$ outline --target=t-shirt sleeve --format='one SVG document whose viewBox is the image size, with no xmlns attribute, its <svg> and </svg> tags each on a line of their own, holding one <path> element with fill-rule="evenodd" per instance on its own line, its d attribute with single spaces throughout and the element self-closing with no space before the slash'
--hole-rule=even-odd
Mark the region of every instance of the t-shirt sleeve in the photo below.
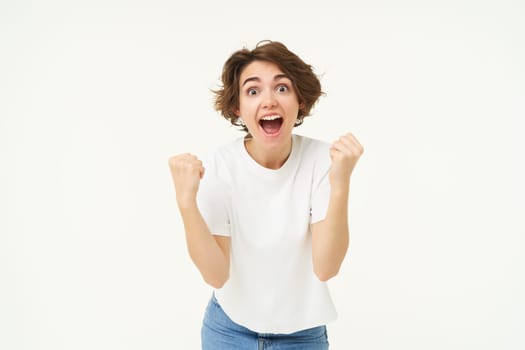
<svg viewBox="0 0 525 350">
<path fill-rule="evenodd" d="M 205 173 L 200 183 L 197 195 L 197 205 L 211 233 L 215 235 L 226 236 L 230 236 L 230 222 L 228 212 L 227 200 L 228 196 L 228 188 L 220 178 L 215 163 L 208 161 L 202 161 L 205 168 Z"/>
<path fill-rule="evenodd" d="M 311 211 L 310 224 L 323 220 L 326 218 L 330 197 L 330 188 L 329 175 L 331 164 L 328 147 L 325 148 L 327 149 L 320 153 L 319 159 L 317 160 L 314 172 L 314 176 L 312 184 Z"/>
</svg>

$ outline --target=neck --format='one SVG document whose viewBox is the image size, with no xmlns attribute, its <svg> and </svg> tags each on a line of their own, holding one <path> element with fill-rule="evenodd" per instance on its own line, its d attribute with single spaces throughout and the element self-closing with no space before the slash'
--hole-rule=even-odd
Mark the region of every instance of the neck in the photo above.
<svg viewBox="0 0 525 350">
<path fill-rule="evenodd" d="M 292 146 L 291 136 L 289 140 L 285 145 L 277 147 L 266 148 L 257 144 L 252 138 L 247 139 L 244 141 L 245 147 L 248 153 L 257 163 L 266 168 L 275 170 L 281 168 L 284 164 L 288 158 L 291 152 Z"/>
</svg>

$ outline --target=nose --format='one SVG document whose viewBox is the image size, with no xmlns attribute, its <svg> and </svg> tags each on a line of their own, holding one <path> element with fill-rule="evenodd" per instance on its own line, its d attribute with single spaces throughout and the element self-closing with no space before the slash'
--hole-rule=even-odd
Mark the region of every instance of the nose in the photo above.
<svg viewBox="0 0 525 350">
<path fill-rule="evenodd" d="M 274 95 L 273 91 L 269 91 L 265 94 L 264 95 L 262 101 L 262 107 L 265 108 L 269 109 L 275 107 L 277 103 L 277 101 Z"/>
</svg>

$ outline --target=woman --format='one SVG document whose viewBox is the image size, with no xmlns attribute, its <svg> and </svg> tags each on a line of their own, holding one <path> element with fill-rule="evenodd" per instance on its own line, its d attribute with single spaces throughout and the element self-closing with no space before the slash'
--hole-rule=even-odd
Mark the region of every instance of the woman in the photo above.
<svg viewBox="0 0 525 350">
<path fill-rule="evenodd" d="M 253 50 L 244 49 L 234 52 L 223 66 L 222 88 L 215 92 L 215 108 L 233 124 L 241 126 L 247 134 L 215 151 L 202 162 L 192 154 L 182 154 L 170 158 L 169 163 L 176 191 L 177 202 L 184 225 L 189 253 L 206 282 L 215 289 L 206 311 L 202 328 L 202 349 L 328 349 L 326 323 L 336 318 L 336 312 L 325 282 L 337 274 L 348 248 L 349 238 L 347 213 L 350 177 L 356 163 L 363 152 L 363 148 L 352 134 L 347 133 L 331 144 L 292 133 L 293 128 L 301 124 L 322 93 L 320 83 L 312 68 L 279 42 L 260 42 Z"/>
</svg>

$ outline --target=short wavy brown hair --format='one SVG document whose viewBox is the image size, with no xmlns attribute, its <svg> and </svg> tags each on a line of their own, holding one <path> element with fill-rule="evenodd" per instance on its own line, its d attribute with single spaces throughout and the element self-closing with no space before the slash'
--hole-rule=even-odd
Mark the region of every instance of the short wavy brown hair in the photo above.
<svg viewBox="0 0 525 350">
<path fill-rule="evenodd" d="M 255 49 L 251 50 L 244 48 L 233 53 L 224 64 L 221 78 L 222 82 L 220 89 L 211 91 L 215 94 L 214 105 L 215 109 L 221 113 L 223 117 L 230 121 L 232 125 L 241 126 L 244 131 L 248 132 L 247 128 L 243 125 L 234 111 L 239 109 L 239 82 L 242 71 L 249 64 L 254 61 L 266 61 L 276 64 L 290 79 L 298 98 L 299 106 L 299 110 L 295 126 L 301 125 L 305 116 L 309 116 L 312 108 L 318 100 L 320 96 L 324 94 L 321 89 L 321 84 L 311 65 L 307 64 L 298 56 L 294 53 L 288 50 L 286 46 L 280 42 L 274 41 L 266 40 L 260 42 L 256 45 Z"/>
</svg>

